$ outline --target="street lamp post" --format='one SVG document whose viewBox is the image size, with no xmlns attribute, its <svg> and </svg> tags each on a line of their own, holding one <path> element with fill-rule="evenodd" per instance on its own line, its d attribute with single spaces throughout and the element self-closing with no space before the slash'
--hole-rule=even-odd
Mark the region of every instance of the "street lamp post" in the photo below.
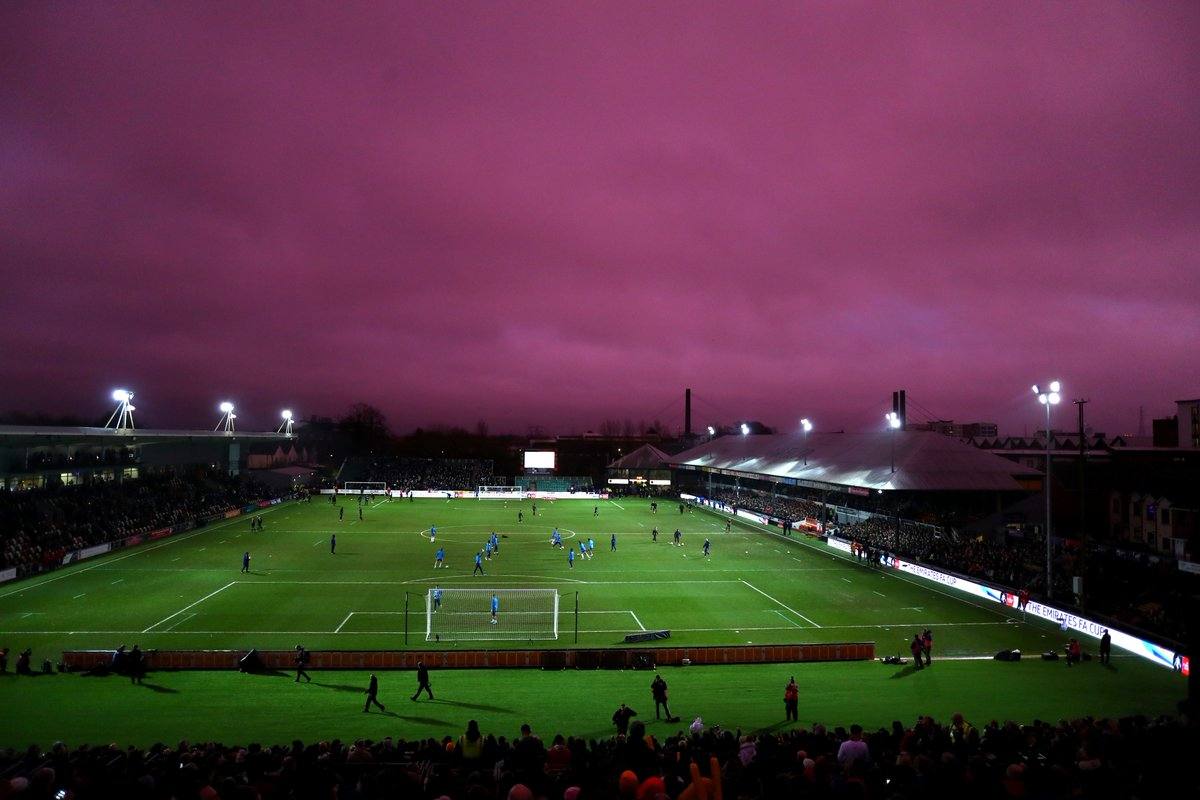
<svg viewBox="0 0 1200 800">
<path fill-rule="evenodd" d="M 1046 595 L 1048 599 L 1052 597 L 1052 546 L 1051 542 L 1052 528 L 1051 481 L 1051 458 L 1052 443 L 1051 420 L 1051 406 L 1061 403 L 1061 383 L 1056 380 L 1050 383 L 1047 392 L 1040 391 L 1038 384 L 1032 387 L 1033 392 L 1046 410 L 1046 460 L 1044 492 L 1045 496 L 1046 581 Z"/>
<path fill-rule="evenodd" d="M 808 418 L 801 419 L 801 425 L 804 437 L 804 465 L 807 466 L 807 458 L 808 450 L 807 445 L 808 433 L 812 430 L 813 426 L 811 422 Z"/>
<path fill-rule="evenodd" d="M 901 421 L 899 415 L 893 411 L 885 415 L 885 419 L 891 432 L 891 473 L 895 474 L 895 431 L 901 427 Z"/>
</svg>

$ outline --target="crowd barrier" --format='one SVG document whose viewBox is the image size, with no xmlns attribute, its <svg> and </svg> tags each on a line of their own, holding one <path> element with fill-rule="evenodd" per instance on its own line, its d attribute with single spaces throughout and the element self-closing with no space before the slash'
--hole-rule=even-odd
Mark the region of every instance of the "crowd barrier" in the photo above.
<svg viewBox="0 0 1200 800">
<path fill-rule="evenodd" d="M 722 647 L 667 647 L 523 650 L 401 651 L 311 651 L 310 669 L 415 669 L 418 660 L 435 669 L 521 668 L 544 669 L 615 669 L 642 668 L 647 666 L 761 664 L 873 660 L 876 645 L 872 642 L 730 646 Z M 152 650 L 148 663 L 151 669 L 235 669 L 247 650 Z M 62 652 L 62 663 L 71 671 L 85 671 L 108 665 L 114 656 L 112 650 L 72 650 Z M 295 667 L 295 652 L 291 650 L 257 650 L 257 654 L 265 669 L 286 670 Z"/>
</svg>

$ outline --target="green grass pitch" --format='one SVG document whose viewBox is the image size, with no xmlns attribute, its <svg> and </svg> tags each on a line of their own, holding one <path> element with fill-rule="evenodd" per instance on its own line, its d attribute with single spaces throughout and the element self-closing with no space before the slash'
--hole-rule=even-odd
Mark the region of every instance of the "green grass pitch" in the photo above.
<svg viewBox="0 0 1200 800">
<path fill-rule="evenodd" d="M 865 568 L 811 540 L 785 538 L 741 520 L 726 534 L 724 518 L 699 510 L 683 514 L 668 501 L 652 516 L 648 500 L 539 502 L 535 519 L 528 501 L 472 500 L 371 501 L 360 523 L 356 502 L 343 499 L 344 521 L 325 497 L 266 510 L 264 532 L 251 532 L 245 516 L 0 588 L 0 644 L 18 650 L 31 645 L 37 662 L 67 648 L 111 648 L 121 643 L 149 648 L 286 649 L 302 643 L 311 649 L 403 649 L 406 592 L 410 648 L 528 647 L 529 641 L 426 643 L 423 595 L 435 581 L 445 588 L 556 588 L 562 597 L 559 640 L 536 645 L 574 647 L 575 597 L 579 594 L 579 647 L 613 646 L 638 629 L 670 629 L 674 645 L 875 641 L 879 655 L 904 651 L 914 631 L 931 626 L 935 635 L 934 668 L 919 672 L 875 663 L 666 668 L 678 714 L 732 727 L 763 730 L 781 722 L 783 684 L 794 673 L 802 689 L 802 722 L 881 724 L 922 714 L 1014 718 L 1170 712 L 1185 692 L 1184 679 L 1135 657 L 1117 657 L 1112 667 L 1028 661 L 1003 665 L 984 659 L 1004 647 L 1034 655 L 1062 644 L 1057 628 L 906 575 Z M 312 685 L 295 686 L 289 677 L 190 672 L 154 672 L 143 688 L 119 678 L 93 679 L 70 675 L 0 680 L 7 720 L 0 744 L 17 746 L 56 739 L 135 743 L 187 738 L 289 741 L 293 738 L 439 735 L 458 732 L 474 717 L 489 731 L 512 734 L 526 720 L 545 732 L 605 734 L 612 708 L 624 701 L 646 713 L 649 676 L 639 672 L 561 672 L 483 670 L 434 672 L 435 703 L 411 703 L 412 675 L 392 672 L 381 677 L 388 714 L 361 714 L 362 673 L 316 673 Z M 569 546 L 588 536 L 596 540 L 596 556 L 568 570 L 565 554 L 547 543 L 554 526 Z M 503 537 L 499 555 L 485 565 L 487 577 L 471 576 L 473 556 L 493 529 Z M 437 525 L 448 567 L 434 571 L 429 526 Z M 250 550 L 252 572 L 241 574 L 241 554 Z M 685 534 L 682 548 L 670 544 L 676 526 Z M 712 539 L 712 557 L 701 556 L 704 538 Z M 331 533 L 338 534 L 337 555 L 328 552 Z M 610 534 L 617 533 L 618 551 L 609 552 Z M 497 629 L 509 624 L 502 608 Z"/>
</svg>

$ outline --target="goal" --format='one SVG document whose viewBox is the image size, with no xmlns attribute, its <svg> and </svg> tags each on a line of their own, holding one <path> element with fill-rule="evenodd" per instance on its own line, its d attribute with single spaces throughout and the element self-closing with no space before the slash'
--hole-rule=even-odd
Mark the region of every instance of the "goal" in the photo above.
<svg viewBox="0 0 1200 800">
<path fill-rule="evenodd" d="M 431 588 L 426 593 L 426 641 L 514 640 L 554 640 L 558 638 L 559 596 L 557 589 L 499 588 L 495 589 Z M 498 610 L 493 624 L 492 609 L 493 596 L 497 600 Z"/>
<path fill-rule="evenodd" d="M 496 485 L 498 486 L 477 486 L 476 499 L 523 499 L 525 492 L 525 488 L 520 486 Z"/>
<path fill-rule="evenodd" d="M 380 481 L 347 481 L 343 483 L 342 492 L 349 494 L 369 494 L 373 495 L 386 494 L 387 490 L 386 482 Z"/>
</svg>

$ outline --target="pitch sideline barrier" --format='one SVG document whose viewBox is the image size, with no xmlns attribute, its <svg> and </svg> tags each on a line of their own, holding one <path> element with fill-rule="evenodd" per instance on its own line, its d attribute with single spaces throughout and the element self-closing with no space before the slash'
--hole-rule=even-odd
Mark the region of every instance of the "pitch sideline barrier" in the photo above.
<svg viewBox="0 0 1200 800">
<path fill-rule="evenodd" d="M 520 668 L 562 669 L 567 668 L 598 668 L 621 669 L 644 665 L 647 656 L 652 663 L 665 666 L 681 665 L 686 658 L 691 665 L 758 664 L 874 660 L 875 642 L 772 645 L 521 650 L 405 651 L 311 651 L 310 669 L 415 669 L 418 660 L 435 669 Z M 161 650 L 150 652 L 147 662 L 150 669 L 237 669 L 239 661 L 249 650 Z M 112 650 L 71 650 L 62 652 L 62 663 L 72 671 L 84 671 L 110 664 L 113 654 Z M 258 650 L 257 654 L 266 669 L 289 670 L 295 667 L 295 652 L 291 650 Z"/>
</svg>

